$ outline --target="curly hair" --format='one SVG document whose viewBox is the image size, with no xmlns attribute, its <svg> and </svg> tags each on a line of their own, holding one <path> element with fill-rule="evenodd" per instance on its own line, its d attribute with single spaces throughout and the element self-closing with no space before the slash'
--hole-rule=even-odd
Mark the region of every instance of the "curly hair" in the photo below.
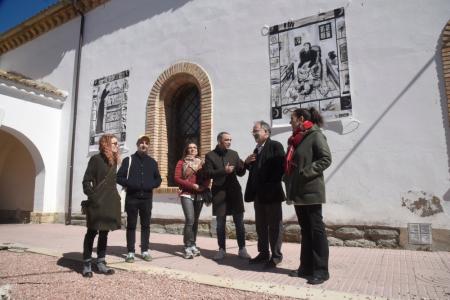
<svg viewBox="0 0 450 300">
<path fill-rule="evenodd" d="M 117 139 L 115 135 L 113 134 L 105 134 L 100 137 L 99 144 L 99 149 L 100 153 L 104 155 L 107 159 L 110 166 L 117 165 L 120 163 L 120 156 L 119 152 L 113 152 L 111 148 L 111 143 L 113 138 Z"/>
</svg>

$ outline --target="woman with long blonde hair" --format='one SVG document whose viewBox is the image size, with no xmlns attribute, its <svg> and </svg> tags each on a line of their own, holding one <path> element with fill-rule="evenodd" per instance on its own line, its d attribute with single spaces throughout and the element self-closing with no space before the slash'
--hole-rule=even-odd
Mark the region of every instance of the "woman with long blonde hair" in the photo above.
<svg viewBox="0 0 450 300">
<path fill-rule="evenodd" d="M 100 273 L 111 275 L 114 271 L 106 266 L 105 260 L 107 244 L 107 237 L 110 230 L 120 229 L 121 225 L 120 196 L 116 187 L 116 172 L 117 166 L 120 161 L 118 142 L 117 138 L 112 134 L 104 134 L 99 141 L 99 153 L 91 157 L 84 175 L 82 184 L 84 193 L 88 196 L 85 207 L 87 232 L 84 238 L 83 251 L 83 255 L 84 265 L 82 275 L 85 277 L 93 277 L 91 266 L 93 245 L 96 234 L 99 234 L 97 249 L 97 268 Z"/>
</svg>

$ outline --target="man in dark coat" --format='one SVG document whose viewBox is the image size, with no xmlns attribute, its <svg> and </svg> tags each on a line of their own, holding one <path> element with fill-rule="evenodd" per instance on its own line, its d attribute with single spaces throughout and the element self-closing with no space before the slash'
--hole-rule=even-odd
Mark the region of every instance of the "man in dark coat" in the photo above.
<svg viewBox="0 0 450 300">
<path fill-rule="evenodd" d="M 221 132 L 217 137 L 218 144 L 214 150 L 206 154 L 204 170 L 209 178 L 213 179 L 212 189 L 213 199 L 213 215 L 216 216 L 217 226 L 217 234 L 219 250 L 214 259 L 219 260 L 223 259 L 226 253 L 225 240 L 225 227 L 227 215 L 232 215 L 236 230 L 236 234 L 239 248 L 239 257 L 247 259 L 250 257 L 245 247 L 245 231 L 243 219 L 244 206 L 241 188 L 236 176 L 243 176 L 246 172 L 243 161 L 239 157 L 238 153 L 230 149 L 231 143 L 231 135 L 226 132 Z"/>
<path fill-rule="evenodd" d="M 143 135 L 137 139 L 137 152 L 129 157 L 125 158 L 117 174 L 117 183 L 126 188 L 125 210 L 127 214 L 127 230 L 126 234 L 128 254 L 125 260 L 130 263 L 134 262 L 135 252 L 135 240 L 137 217 L 139 212 L 141 224 L 141 246 L 142 256 L 144 260 L 149 261 L 152 259 L 149 253 L 150 224 L 151 216 L 153 189 L 159 187 L 162 181 L 156 161 L 151 157 L 147 153 L 149 147 L 150 137 Z"/>
<path fill-rule="evenodd" d="M 250 264 L 265 263 L 265 268 L 273 268 L 282 261 L 283 256 L 281 252 L 282 236 L 283 225 L 282 220 L 282 209 L 281 204 L 285 198 L 281 183 L 283 172 L 284 149 L 281 143 L 270 139 L 271 130 L 269 125 L 263 121 L 257 121 L 253 128 L 253 136 L 257 144 L 253 154 L 249 155 L 245 161 L 245 166 L 249 171 L 249 175 L 245 192 L 245 202 L 254 202 L 256 231 L 258 236 L 258 255 L 249 261 Z"/>
</svg>

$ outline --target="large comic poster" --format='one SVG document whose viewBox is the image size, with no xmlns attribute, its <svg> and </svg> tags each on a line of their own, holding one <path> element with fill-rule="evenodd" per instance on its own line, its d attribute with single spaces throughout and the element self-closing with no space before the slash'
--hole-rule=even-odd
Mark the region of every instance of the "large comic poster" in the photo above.
<svg viewBox="0 0 450 300">
<path fill-rule="evenodd" d="M 272 125 L 276 127 L 289 126 L 291 112 L 298 108 L 308 108 L 313 106 L 321 113 L 325 120 L 329 121 L 351 116 L 352 112 L 345 23 L 344 9 L 341 8 L 314 16 L 273 26 L 269 30 L 269 44 L 271 95 Z"/>
<path fill-rule="evenodd" d="M 101 135 L 108 133 L 115 134 L 118 139 L 121 146 L 123 146 L 126 140 L 127 101 L 129 69 L 121 72 L 94 80 L 93 84 L 90 129 L 89 152 L 98 150 L 98 142 Z"/>
</svg>

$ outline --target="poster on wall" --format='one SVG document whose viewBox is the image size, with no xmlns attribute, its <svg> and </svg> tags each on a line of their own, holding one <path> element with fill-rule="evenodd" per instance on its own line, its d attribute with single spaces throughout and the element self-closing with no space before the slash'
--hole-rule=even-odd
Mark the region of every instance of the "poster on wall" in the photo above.
<svg viewBox="0 0 450 300">
<path fill-rule="evenodd" d="M 92 104 L 90 126 L 89 152 L 97 151 L 99 138 L 106 133 L 114 134 L 118 139 L 121 146 L 123 146 L 126 140 L 127 103 L 129 69 L 121 72 L 94 80 L 92 87 Z"/>
<path fill-rule="evenodd" d="M 272 126 L 277 127 L 289 126 L 291 112 L 296 109 L 314 107 L 320 112 L 326 121 L 332 121 L 351 116 L 352 110 L 346 36 L 344 8 L 341 8 L 314 16 L 273 26 L 269 30 L 269 48 L 270 70 L 271 98 Z"/>
</svg>

